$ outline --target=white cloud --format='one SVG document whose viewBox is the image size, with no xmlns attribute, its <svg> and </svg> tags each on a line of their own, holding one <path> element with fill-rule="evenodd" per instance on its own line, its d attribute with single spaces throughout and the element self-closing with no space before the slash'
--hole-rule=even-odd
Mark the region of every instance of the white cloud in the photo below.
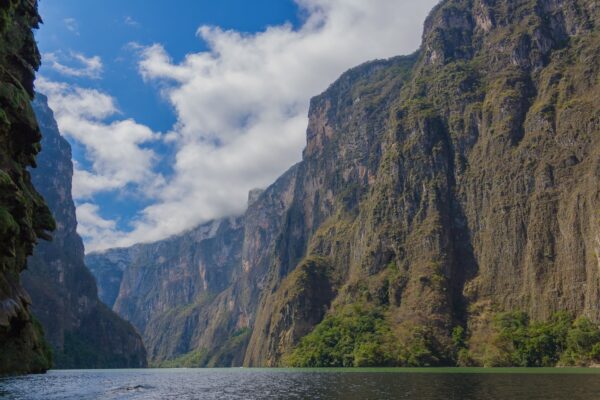
<svg viewBox="0 0 600 400">
<path fill-rule="evenodd" d="M 189 54 L 180 62 L 174 62 L 161 44 L 146 46 L 130 44 L 140 55 L 139 70 L 145 81 L 157 83 L 176 112 L 177 123 L 163 139 L 175 147 L 176 155 L 172 175 L 167 182 L 159 178 L 157 183 L 143 173 L 151 170 L 156 154 L 139 146 L 157 137 L 149 129 L 127 120 L 107 125 L 101 121 L 108 114 L 116 112 L 114 101 L 104 94 L 80 88 L 50 96 L 52 105 L 60 107 L 59 125 L 71 136 L 85 145 L 94 166 L 93 171 L 78 172 L 74 182 L 79 197 L 88 196 L 104 188 L 121 187 L 126 182 L 135 182 L 137 189 L 151 194 L 152 202 L 132 223 L 132 231 L 120 232 L 116 225 L 99 217 L 100 210 L 90 202 L 79 207 L 78 215 L 88 251 L 160 239 L 182 231 L 210 219 L 243 212 L 249 190 L 256 187 L 265 187 L 300 158 L 304 146 L 309 99 L 323 91 L 344 71 L 367 60 L 411 53 L 418 47 L 424 18 L 437 0 L 296 0 L 305 19 L 297 30 L 289 24 L 270 27 L 263 32 L 248 34 L 203 25 L 198 30 L 198 37 L 206 42 L 209 51 Z M 68 96 L 81 99 L 75 111 L 71 110 Z M 116 155 L 108 154 L 112 142 L 114 148 L 121 147 Z M 86 107 L 87 100 L 100 107 Z M 124 169 L 129 171 L 123 176 L 118 173 Z"/>
<path fill-rule="evenodd" d="M 77 116 L 86 119 L 101 120 L 119 112 L 114 100 L 111 96 L 94 89 L 86 89 L 61 82 L 50 81 L 41 76 L 36 81 L 36 87 L 41 91 L 49 96 L 52 108 L 58 116 L 64 115 Z"/>
<path fill-rule="evenodd" d="M 98 79 L 101 77 L 103 70 L 103 64 L 101 58 L 98 56 L 87 57 L 81 53 L 73 52 L 66 54 L 61 52 L 57 53 L 46 53 L 42 56 L 45 63 L 49 63 L 49 67 L 64 75 L 74 77 L 85 77 L 93 79 Z"/>
<path fill-rule="evenodd" d="M 97 205 L 90 203 L 82 203 L 77 208 L 76 213 L 78 224 L 78 232 L 84 240 L 90 240 L 100 242 L 111 242 L 123 236 L 122 232 L 118 231 L 116 221 L 104 219 L 99 214 L 99 208 Z"/>
<path fill-rule="evenodd" d="M 145 189 L 153 188 L 163 183 L 162 177 L 154 173 L 152 168 L 157 156 L 151 149 L 144 148 L 143 145 L 159 140 L 159 135 L 146 126 L 129 119 L 125 119 L 108 122 L 104 120 L 119 113 L 113 98 L 99 91 L 50 81 L 40 77 L 36 81 L 37 89 L 48 96 L 50 106 L 54 111 L 58 125 L 62 133 L 72 140 L 76 141 L 85 147 L 87 157 L 91 162 L 91 170 L 84 170 L 79 164 L 75 165 L 73 193 L 76 200 L 87 199 L 100 192 L 123 189 L 132 184 L 143 185 Z"/>
<path fill-rule="evenodd" d="M 141 145 L 156 140 L 157 136 L 147 127 L 129 119 L 107 124 L 64 115 L 59 118 L 59 125 L 64 133 L 70 136 L 85 146 L 87 151 L 87 155 L 93 162 L 93 173 L 77 170 L 74 177 L 73 191 L 76 198 L 87 198 L 101 191 L 107 191 L 124 187 L 130 183 L 137 183 L 150 182 L 157 177 L 152 171 L 152 166 L 156 156 L 152 150 L 142 148 Z M 95 174 L 96 180 L 91 179 Z"/>
<path fill-rule="evenodd" d="M 140 26 L 140 23 L 130 16 L 125 16 L 123 20 L 123 22 L 127 25 L 132 27 L 136 27 L 136 28 Z"/>
<path fill-rule="evenodd" d="M 128 238 L 131 242 L 160 239 L 209 219 L 242 212 L 245 208 L 248 189 L 256 187 L 265 187 L 300 158 L 304 146 L 309 98 L 321 92 L 348 68 L 371 59 L 410 53 L 418 47 L 424 18 L 437 1 L 387 0 L 297 0 L 308 17 L 297 31 L 289 24 L 271 27 L 265 31 L 251 35 L 205 26 L 199 27 L 198 36 L 207 43 L 211 51 L 188 54 L 182 62 L 174 63 L 162 45 L 156 43 L 141 50 L 140 71 L 144 79 L 168 85 L 163 93 L 175 108 L 178 118 L 176 142 L 178 146 L 174 177 L 160 194 L 155 204 L 145 209 L 142 217 Z"/>
<path fill-rule="evenodd" d="M 79 29 L 78 22 L 73 18 L 66 18 L 62 21 L 65 23 L 65 27 L 70 31 L 77 35 L 79 35 Z"/>
</svg>

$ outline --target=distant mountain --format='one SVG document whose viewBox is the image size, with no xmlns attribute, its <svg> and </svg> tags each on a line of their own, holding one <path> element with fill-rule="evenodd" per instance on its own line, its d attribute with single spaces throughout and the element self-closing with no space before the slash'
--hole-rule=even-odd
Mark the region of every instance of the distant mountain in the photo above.
<svg viewBox="0 0 600 400">
<path fill-rule="evenodd" d="M 149 354 L 149 359 L 154 363 L 169 359 L 181 349 L 194 349 L 198 335 L 196 321 L 210 319 L 204 312 L 205 306 L 213 301 L 216 295 L 229 287 L 232 281 L 234 271 L 240 264 L 243 235 L 243 226 L 240 219 L 228 219 L 203 225 L 187 233 L 153 244 L 137 245 L 129 249 L 117 249 L 101 254 L 89 254 L 86 259 L 97 279 L 99 287 L 104 287 L 103 292 L 112 294 L 105 299 L 114 301 L 113 308 L 118 314 L 134 324 L 143 335 Z M 218 343 L 226 340 L 228 335 L 222 336 L 220 331 L 202 333 L 214 336 Z M 111 295 L 118 293 L 116 299 Z"/>
<path fill-rule="evenodd" d="M 96 277 L 101 293 L 105 294 L 104 300 L 120 315 L 134 324 L 142 334 L 147 348 L 150 362 L 155 365 L 220 366 L 242 365 L 250 332 L 248 325 L 256 307 L 263 283 L 255 281 L 266 275 L 264 270 L 249 271 L 250 263 L 256 264 L 262 256 L 263 268 L 268 259 L 261 253 L 275 238 L 287 201 L 283 192 L 293 184 L 296 168 L 292 168 L 273 187 L 262 194 L 260 202 L 255 199 L 256 190 L 249 197 L 249 210 L 244 217 L 232 218 L 209 222 L 182 234 L 156 243 L 136 245 L 126 249 L 116 249 L 86 255 L 86 263 Z M 173 362 L 179 355 L 185 358 Z"/>
<path fill-rule="evenodd" d="M 137 326 L 148 344 L 152 363 L 167 365 L 328 366 L 411 365 L 527 365 L 584 364 L 600 360 L 600 167 L 600 6 L 596 0 L 444 0 L 432 12 L 425 24 L 422 47 L 414 55 L 367 63 L 345 73 L 322 94 L 311 101 L 306 149 L 300 162 L 254 200 L 236 223 L 218 221 L 197 229 L 219 226 L 209 237 L 190 233 L 132 250 L 117 250 L 130 258 L 115 268 L 111 266 L 118 255 L 112 250 L 87 257 L 96 276 L 122 276 L 113 309 Z M 101 290 L 115 294 L 118 279 L 98 279 Z"/>
<path fill-rule="evenodd" d="M 41 323 L 52 347 L 55 368 L 93 368 L 146 367 L 146 355 L 142 340 L 130 323 L 120 318 L 98 299 L 96 283 L 93 276 L 84 264 L 84 250 L 82 240 L 76 231 L 77 223 L 71 192 L 73 171 L 70 145 L 60 134 L 55 120 L 44 95 L 37 93 L 32 104 L 43 134 L 42 151 L 37 159 L 38 167 L 31 171 L 33 185 L 45 199 L 56 220 L 56 229 L 53 233 L 52 241 L 39 243 L 28 261 L 28 269 L 22 273 L 23 285 L 32 297 L 32 312 Z"/>
<path fill-rule="evenodd" d="M 54 223 L 45 202 L 32 186 L 27 167 L 35 165 L 35 156 L 39 152 L 41 135 L 30 102 L 34 94 L 33 88 L 34 74 L 40 63 L 40 57 L 32 31 L 41 22 L 37 10 L 37 1 L 31 0 L 0 1 L 0 374 L 13 373 L 42 372 L 50 367 L 50 354 L 39 325 L 31 316 L 29 296 L 20 284 L 20 272 L 25 268 L 27 256 L 31 253 L 37 238 L 49 238 L 47 231 L 54 229 Z"/>
</svg>

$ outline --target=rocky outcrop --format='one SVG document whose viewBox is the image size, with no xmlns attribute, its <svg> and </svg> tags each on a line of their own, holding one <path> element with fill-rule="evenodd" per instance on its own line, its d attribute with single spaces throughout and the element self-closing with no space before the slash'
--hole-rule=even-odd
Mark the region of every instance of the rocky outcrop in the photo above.
<svg viewBox="0 0 600 400">
<path fill-rule="evenodd" d="M 146 356 L 142 340 L 131 325 L 116 315 L 98 299 L 96 284 L 93 276 L 84 264 L 84 250 L 82 240 L 76 231 L 77 223 L 74 205 L 71 194 L 73 170 L 70 145 L 60 134 L 52 112 L 48 106 L 46 97 L 38 93 L 32 105 L 43 133 L 42 145 L 43 150 L 37 158 L 38 167 L 31 172 L 33 185 L 46 200 L 57 222 L 52 241 L 39 243 L 28 261 L 28 269 L 22 273 L 23 285 L 32 297 L 32 311 L 43 327 L 52 349 L 55 368 L 89 368 L 146 367 Z"/>
<path fill-rule="evenodd" d="M 194 318 L 186 320 L 186 331 L 196 339 L 163 355 L 166 359 L 196 351 L 200 365 L 207 365 L 204 356 L 223 348 L 224 338 L 233 340 L 242 328 L 247 338 L 219 365 L 239 365 L 242 352 L 244 366 L 277 366 L 324 317 L 331 326 L 337 314 L 350 320 L 348 307 L 359 306 L 358 316 L 376 316 L 377 335 L 400 346 L 394 362 L 401 364 L 446 364 L 454 361 L 452 332 L 459 326 L 471 338 L 485 337 L 490 327 L 490 315 L 500 311 L 524 311 L 535 320 L 544 320 L 558 310 L 600 321 L 600 213 L 600 106 L 597 99 L 600 94 L 600 8 L 595 0 L 557 1 L 553 0 L 443 0 L 426 20 L 421 49 L 415 55 L 368 63 L 347 72 L 325 92 L 311 101 L 306 148 L 301 162 L 252 202 L 243 218 L 241 261 L 231 269 L 229 286 L 198 308 Z M 127 290 L 140 279 L 139 273 L 123 279 L 118 301 L 125 305 L 137 292 Z M 367 345 L 357 353 L 355 365 L 369 360 Z M 154 281 L 152 291 L 163 292 L 162 284 Z M 134 313 L 144 314 L 148 308 L 137 306 Z"/>
<path fill-rule="evenodd" d="M 37 238 L 49 239 L 47 232 L 55 226 L 51 215 L 43 200 L 33 187 L 27 167 L 36 165 L 35 158 L 40 149 L 41 134 L 30 104 L 33 93 L 34 74 L 40 64 L 40 57 L 32 31 L 40 21 L 35 0 L 12 0 L 0 2 L 0 374 L 11 373 L 42 372 L 50 367 L 50 352 L 44 341 L 41 326 L 32 318 L 29 308 L 31 301 L 20 282 L 20 272 L 25 268 L 27 256 L 31 254 Z"/>
</svg>

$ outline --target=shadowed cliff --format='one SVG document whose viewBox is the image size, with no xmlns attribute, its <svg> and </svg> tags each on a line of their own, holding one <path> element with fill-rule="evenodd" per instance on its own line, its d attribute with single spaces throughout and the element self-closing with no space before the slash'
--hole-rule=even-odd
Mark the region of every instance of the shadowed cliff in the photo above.
<svg viewBox="0 0 600 400">
<path fill-rule="evenodd" d="M 146 354 L 141 338 L 130 324 L 119 317 L 98 300 L 96 283 L 93 276 L 84 264 L 84 250 L 82 240 L 76 231 L 77 225 L 74 202 L 71 195 L 73 168 L 70 145 L 61 135 L 44 95 L 37 93 L 33 105 L 43 136 L 41 144 L 43 149 L 37 160 L 38 167 L 31 171 L 32 181 L 35 187 L 45 199 L 55 219 L 57 226 L 52 241 L 39 243 L 28 261 L 28 268 L 22 275 L 23 285 L 32 297 L 32 311 L 43 327 L 47 338 L 53 350 L 53 367 L 58 368 L 133 368 L 146 366 Z"/>
<path fill-rule="evenodd" d="M 31 30 L 37 27 L 40 21 L 35 0 L 0 1 L 0 374 L 10 373 L 42 372 L 50 367 L 50 350 L 44 341 L 41 326 L 32 318 L 29 307 L 32 300 L 20 284 L 20 273 L 26 266 L 26 260 L 38 238 L 50 239 L 47 231 L 54 229 L 54 221 L 44 201 L 33 187 L 27 167 L 36 167 L 35 158 L 40 149 L 41 134 L 30 103 L 34 94 L 33 89 L 34 74 L 40 63 L 40 56 Z"/>
</svg>

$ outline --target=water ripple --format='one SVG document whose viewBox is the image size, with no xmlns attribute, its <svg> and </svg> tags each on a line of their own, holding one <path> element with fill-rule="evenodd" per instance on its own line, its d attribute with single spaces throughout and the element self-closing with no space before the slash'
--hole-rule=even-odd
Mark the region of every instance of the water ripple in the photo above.
<svg viewBox="0 0 600 400">
<path fill-rule="evenodd" d="M 0 399 L 21 400 L 139 400 L 226 400 L 311 399 L 358 400 L 381 399 L 456 400 L 563 400 L 584 400 L 600 398 L 600 375 L 549 371 L 553 373 L 462 373 L 458 374 L 432 370 L 427 373 L 407 373 L 401 370 L 380 372 L 366 370 L 345 372 L 337 371 L 275 370 L 248 369 L 148 369 L 144 370 L 83 370 L 51 371 L 44 375 L 35 375 L 0 379 Z"/>
</svg>

